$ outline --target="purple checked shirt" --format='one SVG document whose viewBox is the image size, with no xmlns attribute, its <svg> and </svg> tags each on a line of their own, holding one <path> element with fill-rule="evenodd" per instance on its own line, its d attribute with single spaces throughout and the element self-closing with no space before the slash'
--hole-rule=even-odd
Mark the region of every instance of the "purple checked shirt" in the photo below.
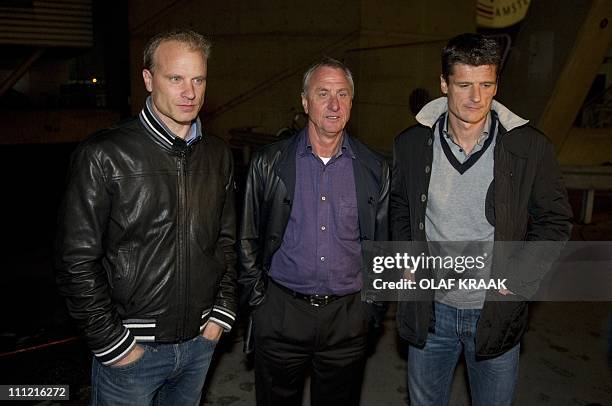
<svg viewBox="0 0 612 406">
<path fill-rule="evenodd" d="M 362 284 L 360 272 L 361 256 L 356 191 L 352 160 L 356 159 L 345 136 L 338 153 L 326 165 L 313 153 L 306 130 L 298 142 L 296 153 L 296 179 L 295 192 L 291 213 L 280 248 L 273 256 L 269 276 L 278 283 L 302 294 L 328 294 L 343 295 L 360 291 Z"/>
</svg>

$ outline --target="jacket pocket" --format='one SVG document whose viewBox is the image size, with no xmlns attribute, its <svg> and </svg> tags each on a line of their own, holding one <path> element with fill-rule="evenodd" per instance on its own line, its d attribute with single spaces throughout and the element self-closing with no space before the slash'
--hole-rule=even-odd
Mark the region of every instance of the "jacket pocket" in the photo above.
<svg viewBox="0 0 612 406">
<path fill-rule="evenodd" d="M 133 264 L 133 250 L 129 248 L 125 247 L 118 250 L 117 260 L 118 272 L 122 279 L 127 279 L 132 272 Z"/>
<path fill-rule="evenodd" d="M 111 285 L 113 298 L 121 303 L 125 303 L 129 297 L 133 289 L 134 271 L 134 249 L 127 247 L 120 247 L 117 252 L 117 255 L 112 267 L 113 271 L 109 277 L 109 281 Z"/>
</svg>

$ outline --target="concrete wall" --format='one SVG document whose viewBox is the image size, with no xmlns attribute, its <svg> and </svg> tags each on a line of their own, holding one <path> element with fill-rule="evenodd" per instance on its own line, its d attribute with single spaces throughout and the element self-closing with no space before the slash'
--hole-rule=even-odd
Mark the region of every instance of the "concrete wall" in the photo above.
<svg viewBox="0 0 612 406">
<path fill-rule="evenodd" d="M 255 127 L 258 132 L 276 133 L 278 129 L 289 124 L 295 112 L 302 110 L 300 99 L 301 85 L 301 75 L 308 65 L 323 54 L 341 58 L 341 48 L 333 46 L 339 42 L 345 46 L 353 46 L 357 44 L 359 20 L 359 8 L 346 1 L 334 0 L 323 2 L 274 1 L 270 2 L 246 2 L 229 0 L 225 2 L 181 1 L 169 10 L 163 11 L 165 2 L 134 1 L 130 10 L 131 43 L 131 65 L 132 77 L 140 77 L 140 56 L 145 42 L 155 32 L 173 27 L 191 27 L 209 36 L 213 42 L 213 50 L 209 65 L 206 100 L 202 116 L 213 115 L 206 119 L 205 125 L 208 130 L 221 136 L 226 136 L 229 129 L 235 127 Z M 141 80 L 132 80 L 133 110 L 138 111 L 145 95 Z M 163 19 L 154 17 L 162 10 Z"/>
<path fill-rule="evenodd" d="M 557 78 L 562 70 L 578 31 L 588 11 L 590 1 L 580 0 L 568 0 L 563 2 L 563 7 L 559 7 L 557 2 L 553 0 L 531 1 L 530 8 L 524 21 L 516 41 L 513 46 L 501 78 L 498 94 L 499 101 L 511 107 L 514 112 L 537 123 L 553 91 Z"/>
<path fill-rule="evenodd" d="M 208 35 L 213 41 L 213 53 L 209 63 L 208 87 L 203 115 L 207 131 L 226 137 L 231 127 L 253 127 L 259 132 L 275 134 L 281 127 L 289 125 L 295 113 L 302 111 L 300 100 L 301 76 L 308 65 L 324 54 L 344 60 L 356 75 L 356 96 L 350 130 L 371 145 L 382 150 L 390 151 L 392 138 L 401 130 L 413 122 L 408 106 L 408 97 L 413 88 L 423 87 L 433 96 L 439 95 L 439 52 L 445 39 L 460 32 L 474 30 L 474 3 L 443 0 L 421 2 L 394 0 L 375 2 L 363 0 L 295 1 L 260 1 L 246 2 L 230 0 L 221 3 L 192 0 L 170 2 L 135 0 L 130 3 L 130 57 L 132 81 L 132 104 L 134 114 L 138 111 L 146 95 L 140 77 L 142 50 L 147 39 L 156 32 L 173 27 L 190 27 Z M 451 8 L 453 12 L 438 16 L 439 11 Z M 374 50 L 362 49 L 371 47 L 387 47 Z M 422 45 L 411 44 L 425 41 L 432 42 Z"/>
<path fill-rule="evenodd" d="M 174 27 L 191 27 L 208 35 L 213 41 L 213 54 L 210 60 L 207 94 L 202 116 L 206 130 L 227 139 L 229 129 L 249 127 L 260 133 L 274 134 L 281 128 L 289 125 L 295 113 L 302 111 L 300 100 L 301 75 L 308 65 L 324 54 L 345 61 L 355 74 L 356 92 L 349 131 L 382 152 L 390 152 L 393 138 L 403 129 L 415 123 L 409 104 L 410 93 L 419 88 L 431 98 L 439 97 L 440 51 L 447 39 L 461 32 L 475 31 L 475 2 L 459 2 L 448 0 L 412 1 L 398 0 L 338 0 L 302 2 L 293 0 L 208 2 L 199 0 L 160 1 L 132 0 L 130 4 L 129 15 L 133 114 L 140 109 L 145 96 L 140 70 L 142 49 L 148 38 L 156 32 Z M 536 124 L 550 98 L 561 70 L 592 1 L 570 0 L 560 9 L 553 0 L 533 2 L 517 38 L 502 77 L 497 99 Z M 577 162 L 563 154 L 565 162 Z"/>
<path fill-rule="evenodd" d="M 411 92 L 417 88 L 425 89 L 432 99 L 441 95 L 439 83 L 440 67 L 440 51 L 449 38 L 460 33 L 475 30 L 475 4 L 471 2 L 455 2 L 439 0 L 425 2 L 405 1 L 393 1 L 375 2 L 363 0 L 361 11 L 361 26 L 360 49 L 348 50 L 346 54 L 348 60 L 356 59 L 358 68 L 357 121 L 357 129 L 359 136 L 374 147 L 383 151 L 390 151 L 393 138 L 403 129 L 415 123 L 408 101 Z M 441 13 L 441 9 L 453 11 Z"/>
</svg>

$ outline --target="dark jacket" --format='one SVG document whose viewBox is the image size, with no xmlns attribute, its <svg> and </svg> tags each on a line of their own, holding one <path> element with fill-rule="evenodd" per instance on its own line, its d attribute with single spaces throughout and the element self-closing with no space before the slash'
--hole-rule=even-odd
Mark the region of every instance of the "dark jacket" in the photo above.
<svg viewBox="0 0 612 406">
<path fill-rule="evenodd" d="M 57 240 L 56 265 L 57 284 L 62 295 L 66 297 L 69 311 L 83 332 L 90 348 L 102 363 L 109 364 L 117 360 L 137 341 L 178 342 L 195 337 L 207 320 L 214 319 L 227 329 L 231 328 L 236 312 L 235 228 L 233 165 L 230 151 L 219 138 L 205 136 L 191 145 L 172 146 L 151 135 L 139 120 L 135 119 L 95 134 L 81 144 L 73 154 L 66 194 L 61 210 Z"/>
<path fill-rule="evenodd" d="M 304 133 L 304 129 L 300 134 L 264 147 L 255 154 L 251 162 L 245 188 L 245 197 L 239 237 L 239 257 L 242 268 L 239 280 L 243 290 L 243 301 L 251 307 L 257 306 L 264 300 L 267 283 L 267 276 L 273 255 L 280 247 L 289 218 L 294 194 L 296 165 L 295 159 L 298 137 Z M 376 240 L 383 241 L 388 239 L 389 166 L 387 162 L 360 142 L 345 133 L 355 156 L 353 167 L 356 187 L 360 240 Z"/>
<path fill-rule="evenodd" d="M 495 241 L 564 241 L 569 239 L 572 214 L 552 143 L 542 134 L 494 100 L 492 108 L 497 113 L 500 123 L 494 154 L 494 193 L 487 195 L 486 209 L 493 211 L 495 227 L 494 237 Z M 438 117 L 446 111 L 446 98 L 440 98 L 427 104 L 416 118 L 421 123 L 404 131 L 395 139 L 391 194 L 391 212 L 392 238 L 396 241 L 426 241 L 425 217 L 433 153 L 433 127 Z M 481 357 L 493 357 L 505 352 L 517 344 L 527 328 L 527 304 L 522 301 L 504 302 L 486 300 L 477 326 L 476 343 L 477 354 Z M 417 347 L 424 347 L 428 332 L 435 324 L 432 301 L 414 302 L 399 302 L 397 317 L 398 330 L 401 337 Z M 500 256 L 494 255 L 492 275 L 498 274 L 503 266 Z M 527 287 L 512 285 L 513 280 L 524 280 L 524 278 L 509 279 L 508 288 L 514 292 L 520 292 Z"/>
</svg>

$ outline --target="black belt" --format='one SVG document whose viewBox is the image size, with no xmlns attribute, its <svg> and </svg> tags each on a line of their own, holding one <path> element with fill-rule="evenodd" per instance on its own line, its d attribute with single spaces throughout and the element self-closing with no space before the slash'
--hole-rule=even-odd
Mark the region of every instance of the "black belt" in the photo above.
<svg viewBox="0 0 612 406">
<path fill-rule="evenodd" d="M 324 295 L 314 294 L 310 295 L 297 292 L 278 283 L 270 278 L 270 279 L 278 288 L 287 293 L 293 297 L 303 300 L 307 302 L 311 305 L 315 307 L 321 307 L 327 305 L 332 302 L 339 299 L 344 297 L 348 295 Z"/>
</svg>

